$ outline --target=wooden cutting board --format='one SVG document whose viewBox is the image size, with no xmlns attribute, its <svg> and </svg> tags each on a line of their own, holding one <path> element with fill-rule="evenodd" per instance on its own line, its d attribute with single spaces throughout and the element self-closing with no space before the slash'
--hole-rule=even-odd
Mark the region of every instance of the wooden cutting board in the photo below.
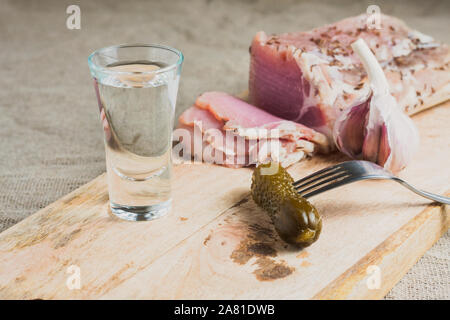
<svg viewBox="0 0 450 320">
<path fill-rule="evenodd" d="M 206 164 L 185 164 L 174 167 L 173 211 L 165 217 L 151 222 L 126 222 L 113 217 L 109 211 L 105 175 L 99 177 L 0 234 L 0 299 L 140 298 L 161 299 L 319 299 L 382 298 L 407 271 L 449 227 L 448 208 L 429 202 L 391 181 L 365 181 L 339 188 L 311 199 L 323 217 L 323 230 L 319 240 L 311 246 L 301 251 L 286 245 L 278 238 L 266 214 L 257 208 L 249 196 L 251 169 L 232 169 Z M 450 102 L 414 116 L 421 135 L 421 149 L 414 161 L 400 176 L 425 190 L 448 195 L 450 190 Z M 290 167 L 290 174 L 298 178 L 345 159 L 339 153 L 326 157 L 315 157 Z"/>
</svg>

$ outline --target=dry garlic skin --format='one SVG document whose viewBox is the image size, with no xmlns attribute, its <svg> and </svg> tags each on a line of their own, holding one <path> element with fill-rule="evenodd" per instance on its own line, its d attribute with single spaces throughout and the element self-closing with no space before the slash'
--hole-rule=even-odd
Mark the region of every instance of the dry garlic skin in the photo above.
<svg viewBox="0 0 450 320">
<path fill-rule="evenodd" d="M 362 159 L 374 162 L 395 173 L 404 168 L 412 159 L 418 148 L 419 142 L 418 131 L 410 118 L 402 112 L 395 98 L 391 95 L 388 83 L 383 71 L 377 60 L 363 40 L 360 39 L 351 45 L 359 57 L 369 77 L 370 85 L 370 94 L 367 100 L 344 110 L 336 121 L 333 132 L 336 145 L 340 151 L 353 158 Z"/>
</svg>

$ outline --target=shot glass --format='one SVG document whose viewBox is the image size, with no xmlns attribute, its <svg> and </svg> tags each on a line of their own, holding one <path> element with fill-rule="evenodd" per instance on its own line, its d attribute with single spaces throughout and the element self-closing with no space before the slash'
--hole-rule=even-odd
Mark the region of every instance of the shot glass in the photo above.
<svg viewBox="0 0 450 320">
<path fill-rule="evenodd" d="M 181 51 L 166 46 L 151 44 L 130 44 L 107 47 L 96 51 L 89 56 L 88 63 L 92 75 L 103 127 L 105 146 L 108 188 L 111 212 L 120 218 L 133 221 L 151 220 L 163 216 L 170 210 L 171 200 L 172 158 L 171 160 L 172 133 L 177 93 L 183 58 Z"/>
</svg>

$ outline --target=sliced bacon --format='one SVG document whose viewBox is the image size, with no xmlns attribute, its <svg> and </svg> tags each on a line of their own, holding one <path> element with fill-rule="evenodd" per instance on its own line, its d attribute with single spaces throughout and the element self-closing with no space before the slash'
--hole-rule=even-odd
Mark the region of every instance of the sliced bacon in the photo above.
<svg viewBox="0 0 450 320">
<path fill-rule="evenodd" d="M 246 136 L 245 132 L 249 132 L 249 129 L 254 132 L 259 132 L 255 129 L 264 129 L 271 130 L 278 129 L 281 136 L 273 138 L 283 138 L 293 140 L 305 139 L 314 142 L 319 146 L 321 150 L 326 152 L 329 146 L 323 135 L 301 124 L 288 121 L 273 115 L 229 94 L 221 92 L 206 92 L 198 97 L 195 104 L 197 107 L 208 111 L 213 114 L 216 120 L 226 122 L 224 129 L 232 130 L 239 135 Z M 256 139 L 261 137 L 255 137 L 247 136 L 248 139 Z"/>
<path fill-rule="evenodd" d="M 203 124 L 203 127 L 205 130 L 213 128 L 221 130 L 224 126 L 224 122 L 215 118 L 210 112 L 204 109 L 199 108 L 195 106 L 192 106 L 182 113 L 182 114 L 179 118 L 179 123 L 189 126 L 194 126 L 194 122 L 201 120 Z"/>
<path fill-rule="evenodd" d="M 379 28 L 368 24 L 371 20 L 370 16 L 364 14 L 304 32 L 293 32 L 270 36 L 261 31 L 256 34 L 252 42 L 249 81 L 249 99 L 251 103 L 274 115 L 306 125 L 325 134 L 331 139 L 335 122 L 343 110 L 368 101 L 370 93 L 367 75 L 360 61 L 351 48 L 351 44 L 361 37 L 367 44 L 381 65 L 389 83 L 390 90 L 402 111 L 410 115 L 442 102 L 450 98 L 450 51 L 448 46 L 435 40 L 431 37 L 410 28 L 401 20 L 387 15 L 380 15 Z"/>
<path fill-rule="evenodd" d="M 324 135 L 303 125 L 282 119 L 272 115 L 231 95 L 221 92 L 206 92 L 197 98 L 195 105 L 183 112 L 179 119 L 179 128 L 192 128 L 190 134 L 194 134 L 194 128 L 201 132 L 203 149 L 212 147 L 203 158 L 207 161 L 220 159 L 226 161 L 225 165 L 236 167 L 274 160 L 280 161 L 283 165 L 288 166 L 317 151 L 327 152 L 331 149 L 327 139 Z M 277 150 L 279 154 L 273 153 L 273 148 Z M 267 154 L 262 151 L 270 150 Z M 215 155 L 211 157 L 209 151 Z"/>
<path fill-rule="evenodd" d="M 247 128 L 252 127 L 258 127 L 265 124 L 278 121 L 282 119 L 262 110 L 258 110 L 255 106 L 249 104 L 242 100 L 223 92 L 205 92 L 196 99 L 195 105 L 200 108 L 207 110 L 213 114 L 216 119 L 226 121 L 232 120 Z"/>
</svg>

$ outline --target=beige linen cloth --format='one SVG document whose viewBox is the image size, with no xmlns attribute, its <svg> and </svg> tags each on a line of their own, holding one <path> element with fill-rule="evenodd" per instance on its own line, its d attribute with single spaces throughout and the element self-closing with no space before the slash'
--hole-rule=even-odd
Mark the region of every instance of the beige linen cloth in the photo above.
<svg viewBox="0 0 450 320">
<path fill-rule="evenodd" d="M 104 172 L 105 168 L 102 133 L 94 91 L 87 64 L 87 56 L 95 49 L 114 44 L 140 42 L 152 42 L 172 45 L 182 50 L 186 56 L 178 101 L 177 115 L 191 104 L 198 94 L 210 90 L 220 90 L 236 94 L 247 86 L 249 58 L 247 52 L 252 37 L 259 29 L 271 33 L 304 30 L 365 12 L 370 2 L 340 1 L 157 1 L 31 1 L 3 0 L 0 6 L 0 230 L 4 230 Z M 389 299 L 450 299 L 450 234 L 446 233 L 417 263 L 385 298 Z M 450 1 L 423 1 L 378 2 L 382 12 L 398 16 L 417 29 L 449 44 Z M 81 30 L 66 29 L 66 7 L 76 3 L 81 7 Z"/>
</svg>

